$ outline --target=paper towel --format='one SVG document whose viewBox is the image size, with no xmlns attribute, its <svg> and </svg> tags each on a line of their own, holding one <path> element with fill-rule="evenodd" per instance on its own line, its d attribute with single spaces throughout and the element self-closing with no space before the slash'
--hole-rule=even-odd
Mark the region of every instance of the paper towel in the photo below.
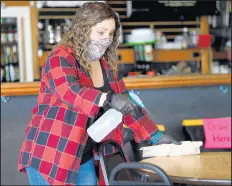
<svg viewBox="0 0 232 186">
<path fill-rule="evenodd" d="M 164 156 L 180 156 L 187 155 L 200 154 L 200 146 L 204 145 L 203 144 L 202 141 L 182 141 L 182 143 L 181 145 L 169 144 L 155 145 L 153 146 L 143 147 L 139 149 L 143 151 L 143 157 L 147 157 Z"/>
</svg>

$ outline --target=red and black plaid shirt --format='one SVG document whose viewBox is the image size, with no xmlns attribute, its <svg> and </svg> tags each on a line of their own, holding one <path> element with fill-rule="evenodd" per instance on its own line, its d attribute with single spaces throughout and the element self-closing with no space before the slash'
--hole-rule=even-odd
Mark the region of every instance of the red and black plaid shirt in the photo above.
<svg viewBox="0 0 232 186">
<path fill-rule="evenodd" d="M 47 58 L 42 71 L 42 77 L 40 91 L 39 91 L 37 104 L 32 111 L 32 118 L 26 129 L 25 139 L 21 148 L 18 161 L 18 171 L 25 172 L 25 167 L 31 166 L 40 172 L 50 185 L 75 185 L 82 155 L 87 139 L 86 125 L 89 117 L 94 118 L 99 110 L 98 104 L 102 93 L 94 88 L 90 76 L 85 73 L 83 69 L 73 56 L 74 50 L 60 46 L 54 49 Z M 151 121 L 147 115 L 143 113 L 136 118 L 129 114 L 123 117 L 123 123 L 133 130 L 137 142 L 144 140 L 149 140 L 151 136 L 157 129 L 156 125 Z M 101 59 L 111 87 L 115 92 L 119 94 L 127 91 L 121 75 L 115 77 L 105 61 Z M 123 145 L 123 137 L 124 131 L 122 122 L 118 127 L 107 136 L 104 140 L 112 139 Z"/>
</svg>

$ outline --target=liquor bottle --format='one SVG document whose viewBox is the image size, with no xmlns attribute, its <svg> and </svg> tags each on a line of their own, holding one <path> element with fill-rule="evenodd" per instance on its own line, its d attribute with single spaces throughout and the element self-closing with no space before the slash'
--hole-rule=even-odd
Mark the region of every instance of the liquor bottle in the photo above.
<svg viewBox="0 0 232 186">
<path fill-rule="evenodd" d="M 11 47 L 13 46 L 9 47 L 10 51 L 9 58 L 9 67 L 10 81 L 13 82 L 14 82 L 15 78 L 15 72 L 13 64 L 13 47 Z"/>
<path fill-rule="evenodd" d="M 183 39 L 182 48 L 185 49 L 191 47 L 192 47 L 192 43 L 189 35 L 189 31 L 187 27 L 184 27 L 183 30 Z"/>
<path fill-rule="evenodd" d="M 2 46 L 1 48 L 1 82 L 5 82 L 5 61 L 4 63 L 5 59 L 4 49 Z"/>
<path fill-rule="evenodd" d="M 18 36 L 17 25 L 15 25 L 14 30 L 14 42 L 17 43 L 18 41 Z"/>
<path fill-rule="evenodd" d="M 7 30 L 6 27 L 2 25 L 1 26 L 1 43 L 4 44 L 7 42 L 7 32 L 6 34 Z"/>
<path fill-rule="evenodd" d="M 50 45 L 55 44 L 55 36 L 54 31 L 52 25 L 49 25 L 48 28 L 48 34 L 49 32 L 48 39 L 48 44 L 52 44 Z"/>
<path fill-rule="evenodd" d="M 146 62 L 150 62 L 153 61 L 153 48 L 152 44 L 147 44 L 145 45 L 144 46 L 144 54 L 145 60 Z"/>
<path fill-rule="evenodd" d="M 189 41 L 188 29 L 189 28 L 185 27 L 183 29 L 183 44 L 182 45 L 183 49 L 189 48 L 188 47 L 188 39 Z"/>
<path fill-rule="evenodd" d="M 10 82 L 11 81 L 10 76 L 9 65 L 9 61 L 10 51 L 9 47 L 5 47 L 5 78 L 6 82 Z"/>
<path fill-rule="evenodd" d="M 11 25 L 8 29 L 7 38 L 8 42 L 11 43 L 14 41 L 14 30 L 12 26 Z"/>
<path fill-rule="evenodd" d="M 12 59 L 13 57 L 13 61 L 14 71 L 15 77 L 14 81 L 17 81 L 17 83 L 20 79 L 20 74 L 19 65 L 18 54 L 17 49 L 17 45 L 13 45 L 12 49 L 13 47 L 13 54 L 11 55 L 13 55 Z"/>
<path fill-rule="evenodd" d="M 55 42 L 58 43 L 60 42 L 61 38 L 61 26 L 57 25 L 59 26 L 56 26 L 56 27 L 55 31 L 56 29 L 55 36 Z"/>
</svg>

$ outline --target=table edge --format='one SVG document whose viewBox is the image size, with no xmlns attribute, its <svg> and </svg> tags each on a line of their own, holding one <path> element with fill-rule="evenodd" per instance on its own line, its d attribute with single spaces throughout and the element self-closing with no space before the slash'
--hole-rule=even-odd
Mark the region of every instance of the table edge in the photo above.
<svg viewBox="0 0 232 186">
<path fill-rule="evenodd" d="M 177 183 L 192 184 L 196 184 L 196 183 L 200 184 L 205 183 L 213 185 L 231 185 L 231 180 L 227 179 L 207 179 L 199 178 L 183 177 L 173 176 L 169 176 L 169 177 L 173 183 Z"/>
</svg>

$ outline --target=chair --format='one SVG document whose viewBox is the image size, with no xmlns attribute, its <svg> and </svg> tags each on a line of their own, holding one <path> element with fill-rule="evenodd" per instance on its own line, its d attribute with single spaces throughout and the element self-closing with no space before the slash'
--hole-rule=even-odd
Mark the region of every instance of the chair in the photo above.
<svg viewBox="0 0 232 186">
<path fill-rule="evenodd" d="M 123 150 L 127 155 L 130 161 L 135 162 L 142 161 L 140 160 L 145 159 L 142 156 L 142 151 L 138 150 L 142 147 L 149 146 L 149 145 L 148 141 L 140 143 L 141 144 L 136 143 L 134 137 L 132 129 L 126 128 L 124 130 L 124 143 Z"/>
<path fill-rule="evenodd" d="M 146 159 L 142 157 L 142 151 L 138 150 L 142 147 L 149 146 L 148 142 L 144 142 L 139 144 L 135 142 L 134 137 L 133 131 L 129 128 L 127 128 L 124 124 L 124 144 L 123 149 L 125 153 L 126 153 L 130 161 L 135 162 L 141 161 L 142 159 Z M 165 131 L 165 129 L 164 125 L 157 125 L 158 129 L 162 131 Z"/>
<path fill-rule="evenodd" d="M 128 162 L 126 158 L 126 155 L 120 145 L 114 141 L 106 141 L 102 143 L 99 143 L 98 149 L 100 161 L 100 166 L 101 164 L 104 180 L 107 186 L 108 185 L 172 185 L 172 184 L 168 176 L 162 169 L 157 166 L 151 164 L 145 163 L 132 162 Z M 104 149 L 107 145 L 111 145 L 113 146 L 117 149 L 117 153 L 114 153 L 110 155 L 104 155 Z M 142 171 L 142 169 L 148 169 L 153 172 L 153 175 L 155 172 L 156 178 L 159 180 L 152 180 L 150 176 Z M 117 182 L 116 178 L 120 179 Z M 153 181 L 152 183 L 149 181 Z"/>
</svg>

